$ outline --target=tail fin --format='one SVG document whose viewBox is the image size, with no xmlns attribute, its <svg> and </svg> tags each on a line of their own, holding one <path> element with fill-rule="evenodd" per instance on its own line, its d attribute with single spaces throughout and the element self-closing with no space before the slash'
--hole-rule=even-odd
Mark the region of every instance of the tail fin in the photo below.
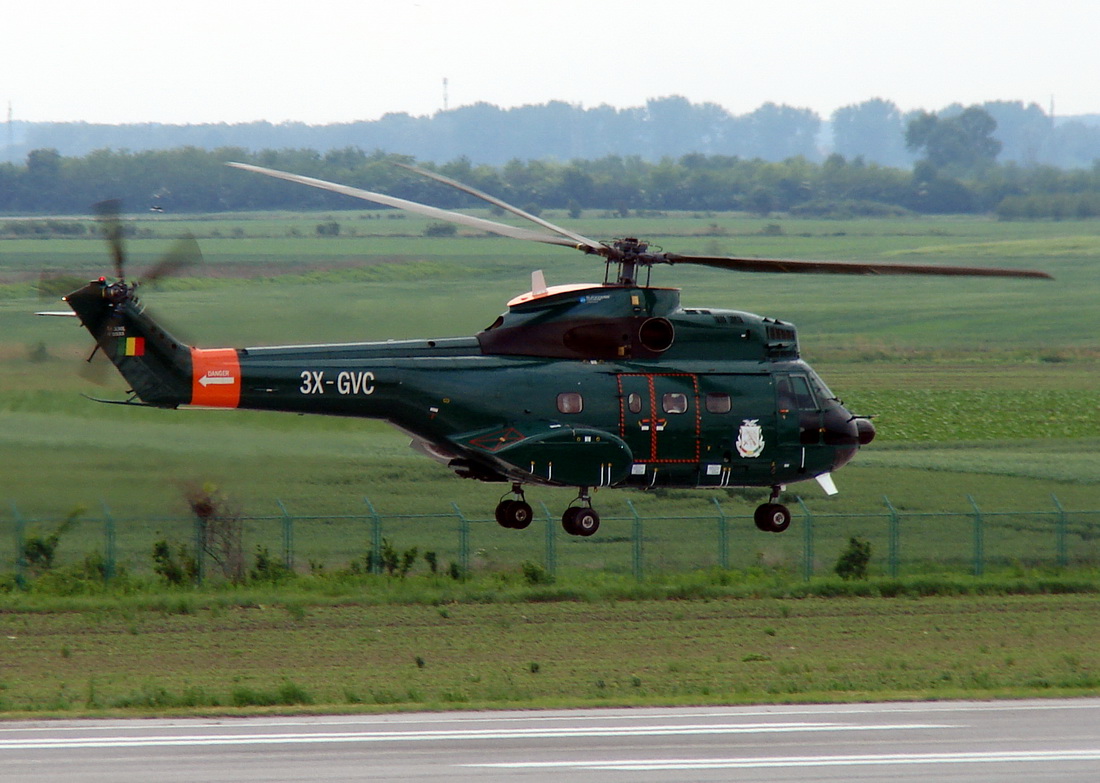
<svg viewBox="0 0 1100 783">
<path fill-rule="evenodd" d="M 144 308 L 134 294 L 134 286 L 121 282 L 110 284 L 101 278 L 64 297 L 84 326 L 92 334 L 98 349 L 111 361 L 131 386 L 131 390 L 144 403 L 160 407 L 174 407 L 192 402 L 192 349 L 169 334 L 144 312 Z"/>
</svg>

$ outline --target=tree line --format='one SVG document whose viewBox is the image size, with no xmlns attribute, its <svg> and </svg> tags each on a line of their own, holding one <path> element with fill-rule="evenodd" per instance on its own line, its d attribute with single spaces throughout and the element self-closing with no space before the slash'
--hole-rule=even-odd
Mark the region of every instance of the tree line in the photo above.
<svg viewBox="0 0 1100 783">
<path fill-rule="evenodd" d="M 189 147 L 211 150 L 229 146 L 255 152 L 267 149 L 315 149 L 322 153 L 353 147 L 403 154 L 439 164 L 465 156 L 476 163 L 501 166 L 514 159 L 595 160 L 615 156 L 636 156 L 650 162 L 694 153 L 778 162 L 798 156 L 821 164 L 831 153 L 892 167 L 910 167 L 919 158 L 905 144 L 906 129 L 915 118 L 929 112 L 903 112 L 894 102 L 879 97 L 837 109 L 826 119 L 811 110 L 767 102 L 750 113 L 735 115 L 714 103 L 694 103 L 676 95 L 648 100 L 643 106 L 616 108 L 605 105 L 587 108 L 559 101 L 504 109 L 484 102 L 422 116 L 394 112 L 372 121 L 311 125 L 299 122 L 177 125 L 155 123 L 110 125 L 76 122 L 52 123 L 8 122 L 6 134 L 0 133 L 0 161 L 19 162 L 35 149 L 55 149 L 65 156 L 82 156 L 101 149 L 140 151 Z M 1074 168 L 1090 167 L 1100 156 L 1100 117 L 1087 116 L 1056 119 L 1035 104 L 1018 101 L 991 101 L 977 106 L 994 120 L 1001 162 Z M 954 104 L 930 113 L 947 120 L 964 112 L 968 107 Z"/>
<path fill-rule="evenodd" d="M 1074 170 L 996 162 L 998 146 L 984 117 L 960 115 L 956 118 L 916 118 L 906 134 L 910 150 L 921 156 L 911 169 L 887 166 L 834 153 L 819 163 L 797 155 L 778 161 L 696 153 L 648 161 L 637 155 L 612 155 L 586 160 L 512 160 L 500 166 L 477 164 L 462 156 L 443 164 L 419 163 L 526 209 L 611 210 L 626 214 L 635 210 L 744 211 L 764 215 L 779 211 L 797 215 L 837 217 L 915 213 L 994 213 L 1006 218 L 1082 218 L 1100 216 L 1100 165 Z M 85 215 L 93 202 L 120 197 L 130 211 L 152 210 L 184 213 L 279 209 L 363 209 L 361 200 L 292 185 L 224 166 L 227 161 L 238 161 L 290 171 L 451 209 L 479 205 L 469 197 L 392 165 L 396 161 L 417 163 L 414 158 L 351 147 L 323 152 L 311 149 L 249 150 L 238 148 L 203 149 L 190 147 L 142 152 L 99 150 L 80 157 L 67 157 L 51 149 L 32 150 L 23 164 L 0 164 L 0 214 Z"/>
</svg>

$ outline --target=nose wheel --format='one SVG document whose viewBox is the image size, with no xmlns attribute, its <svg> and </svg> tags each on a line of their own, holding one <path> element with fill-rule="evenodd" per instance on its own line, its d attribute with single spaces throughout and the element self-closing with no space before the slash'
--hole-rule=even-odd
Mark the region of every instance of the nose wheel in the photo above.
<svg viewBox="0 0 1100 783">
<path fill-rule="evenodd" d="M 767 532 L 780 533 L 785 531 L 791 525 L 791 514 L 788 508 L 784 505 L 776 502 L 779 496 L 780 486 L 774 486 L 768 502 L 758 506 L 754 513 L 754 521 L 757 528 L 762 531 Z"/>
<path fill-rule="evenodd" d="M 514 484 L 510 493 L 504 495 L 495 510 L 495 519 L 503 527 L 511 529 L 524 529 L 530 525 L 533 515 L 532 508 L 525 500 L 521 484 Z M 515 497 L 508 498 L 509 494 Z"/>
</svg>

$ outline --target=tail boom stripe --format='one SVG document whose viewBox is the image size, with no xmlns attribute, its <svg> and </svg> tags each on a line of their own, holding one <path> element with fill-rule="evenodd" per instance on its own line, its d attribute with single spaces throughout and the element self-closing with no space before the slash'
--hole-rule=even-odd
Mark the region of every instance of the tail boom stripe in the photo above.
<svg viewBox="0 0 1100 783">
<path fill-rule="evenodd" d="M 191 404 L 199 406 L 235 408 L 240 404 L 241 376 L 237 349 L 203 349 L 191 348 L 192 366 L 192 391 Z"/>
</svg>

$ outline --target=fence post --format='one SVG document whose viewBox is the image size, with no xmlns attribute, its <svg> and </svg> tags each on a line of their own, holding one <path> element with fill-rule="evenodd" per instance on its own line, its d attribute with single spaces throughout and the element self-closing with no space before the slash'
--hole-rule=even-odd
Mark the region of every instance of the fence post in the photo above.
<svg viewBox="0 0 1100 783">
<path fill-rule="evenodd" d="M 1063 568 L 1067 567 L 1068 563 L 1067 534 L 1068 520 L 1068 516 L 1064 508 L 1057 497 L 1053 494 L 1050 495 L 1057 509 L 1058 513 L 1056 524 L 1056 540 L 1057 562 L 1058 567 Z"/>
<path fill-rule="evenodd" d="M 728 522 L 724 510 L 719 502 L 718 498 L 714 497 L 712 499 L 718 513 L 718 545 L 719 549 L 718 554 L 719 567 L 723 570 L 729 570 L 728 533 Z"/>
<path fill-rule="evenodd" d="M 460 565 L 463 575 L 469 575 L 469 522 L 460 510 L 456 503 L 452 501 L 451 504 L 455 514 L 459 520 L 459 555 Z"/>
<path fill-rule="evenodd" d="M 364 501 L 369 510 L 372 525 L 371 542 L 371 554 L 370 569 L 372 574 L 382 574 L 382 520 L 369 498 L 364 497 Z"/>
<path fill-rule="evenodd" d="M 194 514 L 195 557 L 196 563 L 196 582 L 198 586 L 202 586 L 205 578 L 205 551 L 206 529 L 206 521 L 199 514 Z"/>
<path fill-rule="evenodd" d="M 888 540 L 888 573 L 891 578 L 897 578 L 899 569 L 900 549 L 900 515 L 885 494 L 883 500 L 889 511 Z"/>
<path fill-rule="evenodd" d="M 555 520 L 545 503 L 546 502 L 540 501 L 546 519 L 545 540 L 545 567 L 549 576 L 554 577 L 556 573 L 556 527 Z"/>
<path fill-rule="evenodd" d="M 116 573 L 116 558 L 115 523 L 106 502 L 102 500 L 102 506 L 104 515 L 105 529 L 105 557 L 103 577 L 106 584 L 112 581 Z"/>
<path fill-rule="evenodd" d="M 974 553 L 973 572 L 975 576 L 983 576 L 984 572 L 984 521 L 981 511 L 973 497 L 968 494 L 967 498 L 974 510 Z"/>
<path fill-rule="evenodd" d="M 638 513 L 631 500 L 627 498 L 627 503 L 634 518 L 632 532 L 632 569 L 634 578 L 638 581 L 644 580 L 643 557 L 643 522 L 641 517 Z"/>
<path fill-rule="evenodd" d="M 284 504 L 280 499 L 275 499 L 281 511 L 282 517 L 283 560 L 285 568 L 289 571 L 293 571 L 294 565 L 294 540 L 293 519 Z"/>
<path fill-rule="evenodd" d="M 16 584 L 21 590 L 26 588 L 26 568 L 27 564 L 25 554 L 25 521 L 19 511 L 16 504 L 12 501 L 12 511 L 15 524 L 14 531 L 16 579 Z"/>
<path fill-rule="evenodd" d="M 803 526 L 803 567 L 802 572 L 804 581 L 810 581 L 813 575 L 814 551 L 814 524 L 812 514 L 800 496 L 795 496 L 804 515 Z"/>
</svg>

